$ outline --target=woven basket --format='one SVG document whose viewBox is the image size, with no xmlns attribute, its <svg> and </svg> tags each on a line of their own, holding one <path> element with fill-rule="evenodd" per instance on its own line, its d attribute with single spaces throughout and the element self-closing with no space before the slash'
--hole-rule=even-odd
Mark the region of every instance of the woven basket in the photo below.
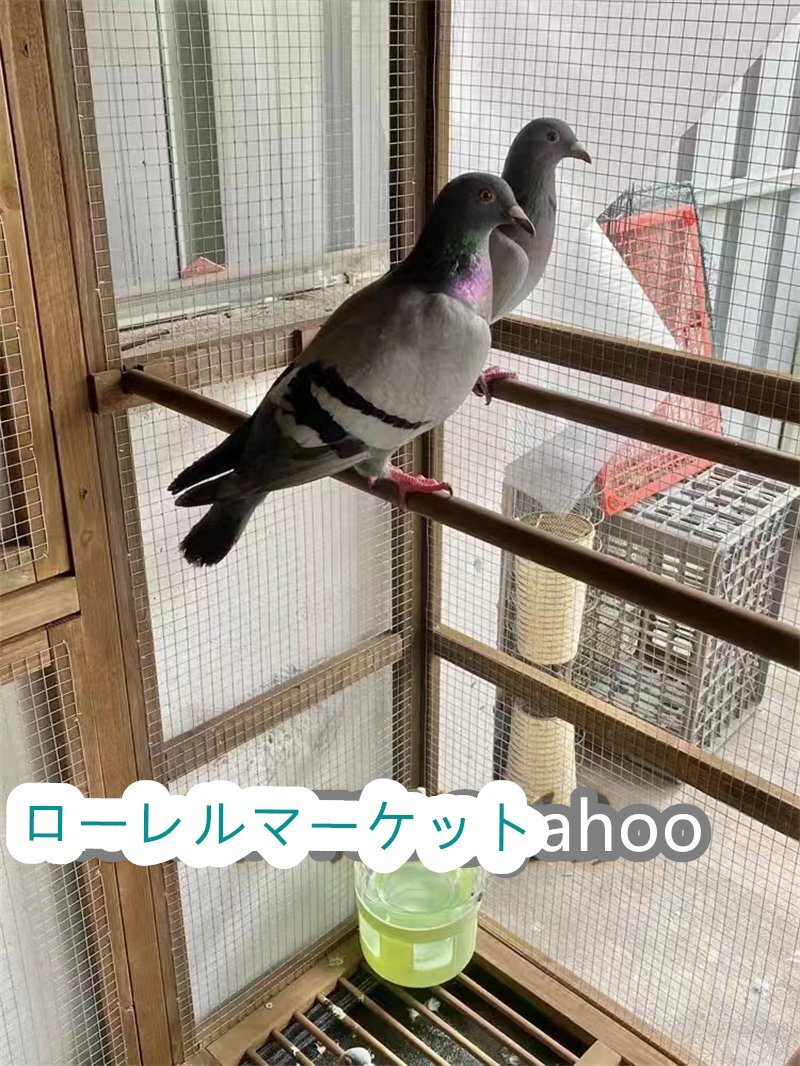
<svg viewBox="0 0 800 1066">
<path fill-rule="evenodd" d="M 558 718 L 536 718 L 516 706 L 512 715 L 507 770 L 507 779 L 521 786 L 530 803 L 549 792 L 553 793 L 552 803 L 569 804 L 571 794 L 577 786 L 576 774 L 575 729 L 570 723 Z"/>
<path fill-rule="evenodd" d="M 519 557 L 516 561 L 516 629 L 517 651 L 521 657 L 536 665 L 562 665 L 573 659 L 577 652 L 586 597 L 586 585 L 580 581 Z M 551 513 L 526 515 L 521 520 L 525 523 L 581 546 L 593 547 L 595 531 L 591 522 L 577 514 L 560 515 Z"/>
</svg>

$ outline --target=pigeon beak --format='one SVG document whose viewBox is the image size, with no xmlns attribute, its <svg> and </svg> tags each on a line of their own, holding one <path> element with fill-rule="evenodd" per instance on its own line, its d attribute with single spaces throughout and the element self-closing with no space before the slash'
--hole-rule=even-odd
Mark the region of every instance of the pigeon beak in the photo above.
<svg viewBox="0 0 800 1066">
<path fill-rule="evenodd" d="M 508 209 L 508 215 L 519 225 L 531 235 L 535 237 L 535 229 L 531 221 L 519 205 L 515 204 Z"/>
<path fill-rule="evenodd" d="M 580 142 L 575 141 L 570 148 L 569 154 L 573 157 L 581 160 L 590 165 L 592 161 L 589 154 Z"/>
</svg>

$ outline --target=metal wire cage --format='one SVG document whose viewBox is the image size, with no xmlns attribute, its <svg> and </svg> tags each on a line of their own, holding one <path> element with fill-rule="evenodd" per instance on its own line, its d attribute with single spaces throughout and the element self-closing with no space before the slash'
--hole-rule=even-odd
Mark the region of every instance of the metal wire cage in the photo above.
<svg viewBox="0 0 800 1066">
<path fill-rule="evenodd" d="M 798 580 L 794 494 L 761 473 L 729 475 L 708 456 L 666 450 L 498 396 L 489 408 L 471 398 L 447 426 L 399 455 L 400 464 L 446 475 L 472 508 L 456 532 L 331 479 L 273 497 L 224 565 L 209 573 L 185 568 L 176 549 L 194 516 L 174 508 L 164 489 L 178 471 L 219 439 L 212 429 L 122 388 L 120 371 L 140 367 L 152 382 L 188 387 L 203 400 L 249 411 L 335 307 L 409 251 L 436 188 L 459 170 L 499 170 L 510 139 L 535 114 L 564 115 L 596 158 L 594 171 L 560 168 L 557 241 L 544 281 L 514 316 L 494 325 L 494 359 L 552 394 L 711 431 L 707 436 L 789 451 L 795 392 L 785 384 L 796 359 L 800 27 L 786 5 L 639 4 L 624 23 L 611 5 L 424 0 L 61 0 L 46 16 L 48 61 L 64 74 L 53 97 L 88 365 L 98 414 L 96 423 L 136 768 L 179 791 L 211 779 L 351 791 L 382 775 L 434 790 L 479 788 L 499 770 L 592 785 L 614 803 L 696 802 L 710 813 L 714 846 L 698 863 L 531 864 L 516 877 L 494 883 L 485 908 L 486 928 L 527 959 L 634 1027 L 670 1061 L 759 1066 L 790 1051 L 796 1030 L 798 919 L 792 893 L 797 874 L 797 671 L 714 637 L 685 617 L 680 631 L 606 587 L 572 597 L 578 652 L 567 662 L 541 662 L 521 652 L 519 614 L 555 606 L 521 592 L 507 524 L 488 542 L 485 506 L 510 518 L 580 515 L 596 528 L 586 542 L 604 565 L 636 563 L 639 582 L 668 573 L 681 589 L 714 593 L 716 619 L 741 602 L 763 616 L 796 622 Z M 169 866 L 152 874 L 154 947 L 173 1057 L 183 1060 L 220 1040 L 339 943 L 355 921 L 351 869 L 345 860 L 279 871 L 251 861 L 221 871 Z M 720 566 L 709 541 L 727 512 L 708 500 L 721 478 L 732 494 L 734 558 Z M 678 547 L 665 548 L 673 510 L 692 514 Z M 532 724 L 545 722 L 560 747 L 552 760 Z M 117 1062 L 113 1015 L 98 1055 Z M 703 683 L 711 668 L 729 687 L 714 699 Z M 643 695 L 642 672 L 656 671 L 655 709 Z M 618 678 L 626 665 L 639 672 L 635 700 Z M 269 1046 L 266 1026 L 252 1054 L 286 1052 Z"/>
<path fill-rule="evenodd" d="M 104 880 L 108 876 L 97 859 L 57 866 L 28 866 L 16 862 L 3 850 L 0 868 L 0 896 L 2 900 L 0 971 L 4 1020 L 0 1030 L 0 1060 L 36 1065 L 48 1061 L 112 1064 L 127 1062 L 120 995 L 115 969 Z M 27 782 L 68 783 L 88 793 L 83 754 L 86 738 L 81 729 L 76 708 L 68 643 L 56 635 L 49 642 L 46 636 L 13 659 L 0 660 L 0 688 L 2 743 L 1 773 L 4 796 L 18 784 Z M 5 804 L 1 815 L 5 837 Z"/>
</svg>

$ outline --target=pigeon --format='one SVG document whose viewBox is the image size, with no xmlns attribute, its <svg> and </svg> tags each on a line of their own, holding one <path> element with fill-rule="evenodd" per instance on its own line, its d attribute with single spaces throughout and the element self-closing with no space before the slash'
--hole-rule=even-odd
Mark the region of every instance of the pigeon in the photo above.
<svg viewBox="0 0 800 1066">
<path fill-rule="evenodd" d="M 270 492 L 307 483 L 355 467 L 371 484 L 387 476 L 396 486 L 401 509 L 409 492 L 452 491 L 446 483 L 404 472 L 388 462 L 396 449 L 446 420 L 468 396 L 486 360 L 490 344 L 489 318 L 492 312 L 492 273 L 489 254 L 489 237 L 499 225 L 512 225 L 532 236 L 533 228 L 504 179 L 487 174 L 468 173 L 451 180 L 440 192 L 415 247 L 403 262 L 341 304 L 301 355 L 276 380 L 253 415 L 217 447 L 184 470 L 169 487 L 180 507 L 212 505 L 181 543 L 182 556 L 192 565 L 215 566 L 232 550 L 257 506 Z"/>
<path fill-rule="evenodd" d="M 531 220 L 536 233 L 523 232 L 514 226 L 500 226 L 490 237 L 490 251 L 493 274 L 493 302 L 491 322 L 501 318 L 509 313 L 533 291 L 543 276 L 552 248 L 556 221 L 555 171 L 562 159 L 570 157 L 591 163 L 589 154 L 566 123 L 558 119 L 542 118 L 530 122 L 517 134 L 508 152 L 502 175 L 510 185 L 518 202 Z M 491 381 L 516 376 L 497 367 L 489 367 L 480 377 L 473 391 L 491 401 Z"/>
</svg>

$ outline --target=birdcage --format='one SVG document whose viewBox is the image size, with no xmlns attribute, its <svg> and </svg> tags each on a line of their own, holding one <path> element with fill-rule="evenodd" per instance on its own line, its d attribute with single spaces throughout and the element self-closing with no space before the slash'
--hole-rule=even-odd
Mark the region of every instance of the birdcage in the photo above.
<svg viewBox="0 0 800 1066">
<path fill-rule="evenodd" d="M 800 1005 L 791 959 L 800 949 L 795 893 L 800 857 L 796 514 L 798 387 L 797 21 L 787 5 L 639 4 L 621 20 L 613 5 L 467 0 L 14 0 L 1 3 L 0 370 L 0 676 L 3 797 L 20 779 L 72 783 L 92 797 L 118 797 L 137 779 L 183 794 L 197 784 L 297 785 L 329 797 L 387 778 L 429 795 L 476 792 L 499 773 L 563 800 L 574 785 L 592 788 L 612 807 L 699 806 L 712 825 L 708 850 L 697 860 L 525 861 L 513 877 L 488 877 L 473 961 L 456 979 L 427 989 L 402 989 L 369 970 L 359 943 L 352 856 L 318 854 L 285 871 L 249 855 L 231 866 L 139 865 L 99 848 L 64 866 L 27 867 L 3 852 L 0 1061 L 218 1066 L 337 1062 L 641 1066 L 764 1066 L 794 1051 Z M 491 326 L 491 362 L 517 374 L 400 449 L 395 464 L 453 484 L 454 495 L 412 493 L 401 511 L 392 485 L 349 471 L 271 494 L 218 567 L 189 567 L 179 547 L 199 512 L 175 506 L 168 487 L 179 473 L 240 426 L 346 299 L 364 292 L 411 251 L 443 184 L 463 171 L 500 172 L 512 138 L 533 118 L 550 115 L 569 124 L 542 125 L 552 167 L 529 193 L 541 253 L 555 217 L 553 247 L 537 286 Z M 548 663 L 517 630 L 521 572 L 529 637 L 548 618 L 571 637 Z"/>
</svg>

